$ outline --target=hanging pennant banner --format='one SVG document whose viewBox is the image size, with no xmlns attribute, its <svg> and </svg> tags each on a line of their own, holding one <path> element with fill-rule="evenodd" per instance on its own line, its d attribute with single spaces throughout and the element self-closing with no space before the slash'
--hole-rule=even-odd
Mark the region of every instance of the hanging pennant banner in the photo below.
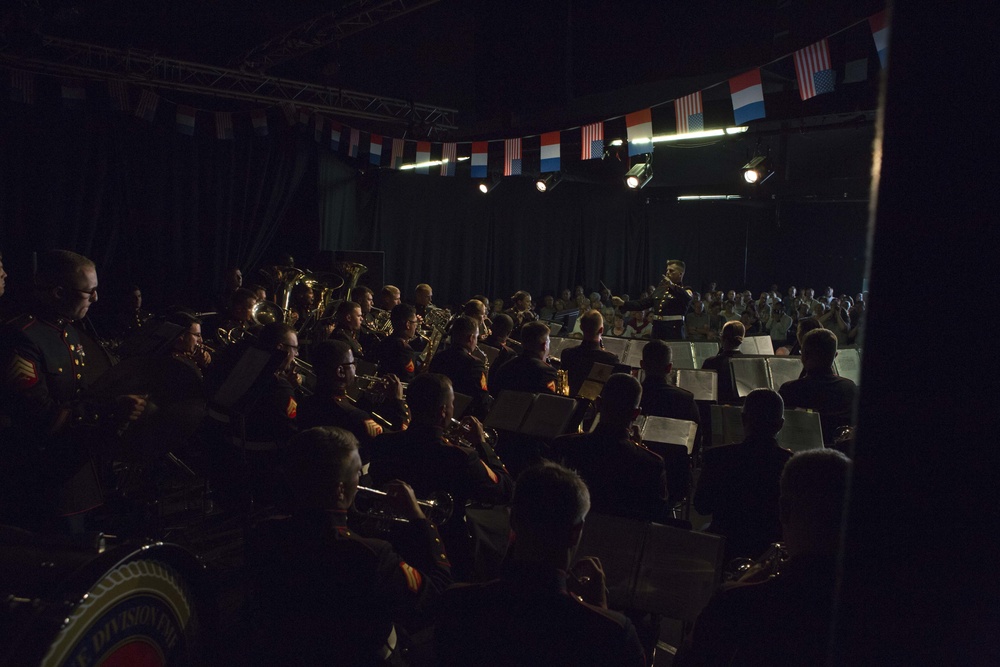
<svg viewBox="0 0 1000 667">
<path fill-rule="evenodd" d="M 582 127 L 581 132 L 581 160 L 598 159 L 603 158 L 604 150 L 603 122 L 596 122 Z"/>
<path fill-rule="evenodd" d="M 760 70 L 755 69 L 732 78 L 729 80 L 735 124 L 740 125 L 755 119 L 765 118 L 765 113 L 763 93 Z"/>
<path fill-rule="evenodd" d="M 540 173 L 560 171 L 561 165 L 560 131 L 542 133 L 540 143 Z"/>
<path fill-rule="evenodd" d="M 820 94 L 834 92 L 836 72 L 831 68 L 828 41 L 824 39 L 794 53 L 794 60 L 801 101 L 805 101 Z"/>
<path fill-rule="evenodd" d="M 646 109 L 631 113 L 626 115 L 626 124 L 629 157 L 630 156 L 652 152 L 653 148 L 651 141 L 652 136 L 651 113 L 651 109 Z"/>
</svg>

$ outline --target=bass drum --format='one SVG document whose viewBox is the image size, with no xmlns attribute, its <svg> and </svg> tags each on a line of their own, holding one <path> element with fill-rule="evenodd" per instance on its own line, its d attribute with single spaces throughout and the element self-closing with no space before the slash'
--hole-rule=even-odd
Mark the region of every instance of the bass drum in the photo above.
<svg viewBox="0 0 1000 667">
<path fill-rule="evenodd" d="M 5 604 L 0 613 L 0 665 L 7 667 L 34 665 L 115 667 L 134 666 L 150 667 L 196 665 L 201 663 L 199 601 L 197 591 L 201 586 L 202 566 L 190 552 L 174 544 L 123 545 L 102 551 L 44 544 L 45 538 L 14 529 L 2 528 L 0 534 L 0 590 Z"/>
</svg>

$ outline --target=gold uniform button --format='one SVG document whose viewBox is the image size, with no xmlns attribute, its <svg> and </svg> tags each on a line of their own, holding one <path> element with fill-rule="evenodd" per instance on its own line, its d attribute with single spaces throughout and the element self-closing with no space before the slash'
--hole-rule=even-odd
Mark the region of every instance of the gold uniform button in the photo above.
<svg viewBox="0 0 1000 667">
<path fill-rule="evenodd" d="M 82 375 L 78 373 L 77 375 L 76 373 L 76 379 L 82 379 Z"/>
</svg>

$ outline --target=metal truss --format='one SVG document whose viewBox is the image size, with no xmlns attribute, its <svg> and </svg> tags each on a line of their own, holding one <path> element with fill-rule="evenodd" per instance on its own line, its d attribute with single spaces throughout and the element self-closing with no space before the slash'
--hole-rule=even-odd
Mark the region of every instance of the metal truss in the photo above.
<svg viewBox="0 0 1000 667">
<path fill-rule="evenodd" d="M 309 20 L 280 36 L 256 45 L 233 60 L 233 65 L 262 71 L 365 30 L 436 3 L 441 0 L 352 0 L 335 12 L 329 12 Z"/>
<path fill-rule="evenodd" d="M 435 132 L 455 130 L 457 110 L 354 91 L 283 79 L 263 74 L 184 61 L 135 50 L 122 50 L 41 35 L 41 46 L 27 53 L 6 49 L 0 50 L 0 66 L 77 78 L 124 81 L 135 85 L 257 102 L 269 105 L 290 104 L 334 115 L 402 125 L 428 132 L 428 137 Z"/>
</svg>

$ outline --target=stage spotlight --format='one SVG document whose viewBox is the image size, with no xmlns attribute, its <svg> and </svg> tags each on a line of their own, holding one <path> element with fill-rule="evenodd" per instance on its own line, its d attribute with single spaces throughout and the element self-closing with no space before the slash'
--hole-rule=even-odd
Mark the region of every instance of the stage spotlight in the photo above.
<svg viewBox="0 0 1000 667">
<path fill-rule="evenodd" d="M 485 179 L 479 182 L 478 187 L 479 191 L 483 194 L 487 194 L 497 187 L 500 182 L 500 179 Z"/>
<path fill-rule="evenodd" d="M 535 183 L 536 188 L 540 192 L 548 192 L 555 188 L 562 179 L 561 176 L 561 172 L 553 172 L 543 176 L 539 176 Z"/>
<path fill-rule="evenodd" d="M 636 164 L 628 171 L 625 177 L 625 183 L 630 189 L 637 190 L 643 188 L 653 177 L 652 161 L 650 157 L 648 161 Z"/>
<path fill-rule="evenodd" d="M 769 159 L 765 156 L 757 156 L 750 160 L 742 169 L 744 179 L 747 183 L 759 185 L 768 179 L 774 173 L 770 165 Z"/>
</svg>

